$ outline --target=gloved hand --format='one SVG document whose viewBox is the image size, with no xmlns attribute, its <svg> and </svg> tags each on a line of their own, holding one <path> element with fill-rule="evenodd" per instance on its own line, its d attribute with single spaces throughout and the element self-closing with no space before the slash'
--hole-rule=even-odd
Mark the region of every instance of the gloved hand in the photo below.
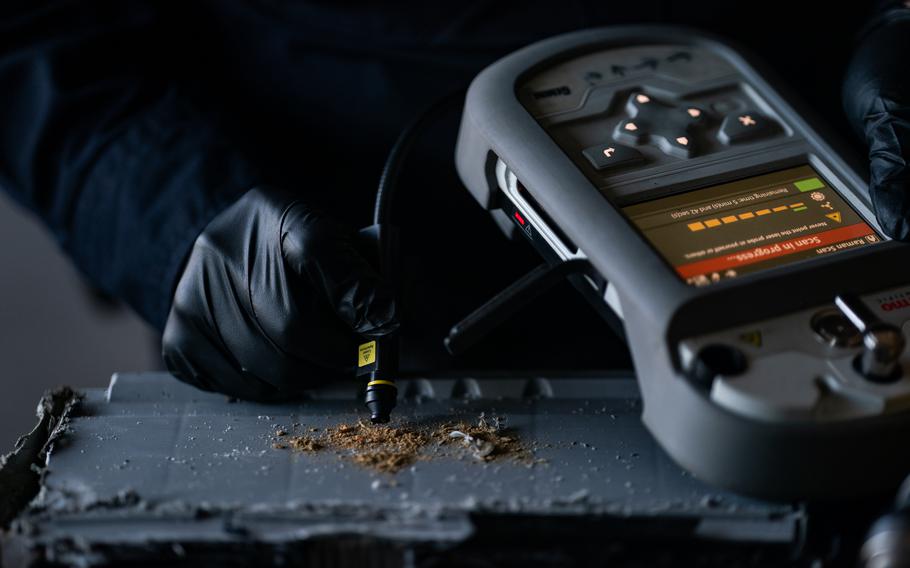
<svg viewBox="0 0 910 568">
<path fill-rule="evenodd" d="M 175 376 L 198 387 L 246 399 L 273 400 L 290 397 L 319 384 L 336 378 L 356 364 L 357 334 L 380 337 L 398 327 L 392 291 L 355 247 L 355 236 L 328 217 L 282 191 L 261 188 L 251 190 L 211 221 L 195 243 L 177 287 L 163 336 L 163 355 L 167 367 Z"/>
<path fill-rule="evenodd" d="M 910 134 L 910 8 L 905 2 L 884 2 L 874 18 L 865 29 L 849 67 L 844 85 L 844 106 L 853 127 L 864 137 L 869 149 L 870 171 L 870 192 L 876 217 L 885 232 L 893 238 L 906 241 L 910 240 Z"/>
</svg>

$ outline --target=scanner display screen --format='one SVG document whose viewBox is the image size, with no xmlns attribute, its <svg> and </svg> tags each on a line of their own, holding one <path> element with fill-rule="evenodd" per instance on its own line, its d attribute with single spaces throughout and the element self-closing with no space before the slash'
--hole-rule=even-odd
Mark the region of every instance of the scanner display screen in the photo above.
<svg viewBox="0 0 910 568">
<path fill-rule="evenodd" d="M 674 269 L 681 278 L 691 285 L 700 286 L 786 264 L 880 242 L 881 238 L 812 167 L 806 165 L 627 206 L 623 211 Z"/>
</svg>

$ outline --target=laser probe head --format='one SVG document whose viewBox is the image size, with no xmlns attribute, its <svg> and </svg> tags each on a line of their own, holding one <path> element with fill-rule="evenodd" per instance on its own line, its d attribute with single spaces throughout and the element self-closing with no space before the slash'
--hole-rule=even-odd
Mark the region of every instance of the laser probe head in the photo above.
<svg viewBox="0 0 910 568">
<path fill-rule="evenodd" d="M 376 424 L 389 423 L 391 412 L 395 407 L 397 402 L 397 387 L 394 380 L 398 367 L 398 340 L 397 333 L 362 343 L 358 348 L 357 376 L 369 377 L 365 394 L 365 404 L 369 410 L 371 423 Z"/>
<path fill-rule="evenodd" d="M 379 379 L 373 379 L 368 383 L 365 398 L 365 403 L 370 413 L 370 421 L 374 424 L 383 424 L 389 422 L 392 409 L 396 406 L 397 396 L 397 388 L 394 381 Z"/>
</svg>

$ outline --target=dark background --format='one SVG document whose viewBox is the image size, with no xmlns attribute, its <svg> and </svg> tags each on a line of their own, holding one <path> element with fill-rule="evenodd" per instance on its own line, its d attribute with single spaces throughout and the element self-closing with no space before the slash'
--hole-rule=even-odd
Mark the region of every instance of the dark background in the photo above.
<svg viewBox="0 0 910 568">
<path fill-rule="evenodd" d="M 18 437 L 35 425 L 35 410 L 43 390 L 64 384 L 75 386 L 104 386 L 113 372 L 158 368 L 157 339 L 150 328 L 128 310 L 101 305 L 94 300 L 78 274 L 41 225 L 0 193 L 0 455 L 9 451 Z"/>
</svg>

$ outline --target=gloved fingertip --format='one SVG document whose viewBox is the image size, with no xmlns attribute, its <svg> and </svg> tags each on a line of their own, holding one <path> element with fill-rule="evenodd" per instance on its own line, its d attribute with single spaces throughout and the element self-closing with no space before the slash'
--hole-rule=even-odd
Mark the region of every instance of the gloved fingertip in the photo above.
<svg viewBox="0 0 910 568">
<path fill-rule="evenodd" d="M 332 307 L 343 322 L 358 335 L 381 336 L 395 331 L 398 326 L 395 297 L 392 287 L 380 275 L 361 253 L 351 232 L 333 220 L 300 204 L 288 209 L 282 229 L 282 254 L 285 261 L 294 273 L 306 278 Z"/>
<path fill-rule="evenodd" d="M 907 219 L 896 217 L 892 215 L 882 218 L 880 215 L 878 219 L 882 230 L 886 235 L 892 239 L 905 242 L 910 242 L 910 224 Z"/>
<path fill-rule="evenodd" d="M 892 239 L 906 242 L 910 240 L 910 189 L 901 184 L 888 183 L 884 184 L 877 184 L 873 183 L 870 187 L 876 217 L 883 232 Z"/>
<path fill-rule="evenodd" d="M 355 286 L 350 293 L 345 295 L 344 305 L 338 311 L 342 318 L 346 320 L 355 332 L 362 335 L 375 336 L 382 336 L 397 330 L 399 324 L 397 314 L 397 306 L 390 288 L 384 283 L 380 281 L 362 281 Z"/>
<path fill-rule="evenodd" d="M 363 335 L 374 336 L 384 336 L 397 330 L 399 326 L 399 321 L 395 312 L 395 306 L 393 302 L 392 304 L 376 306 L 370 306 L 366 314 L 355 328 L 356 332 Z"/>
</svg>

